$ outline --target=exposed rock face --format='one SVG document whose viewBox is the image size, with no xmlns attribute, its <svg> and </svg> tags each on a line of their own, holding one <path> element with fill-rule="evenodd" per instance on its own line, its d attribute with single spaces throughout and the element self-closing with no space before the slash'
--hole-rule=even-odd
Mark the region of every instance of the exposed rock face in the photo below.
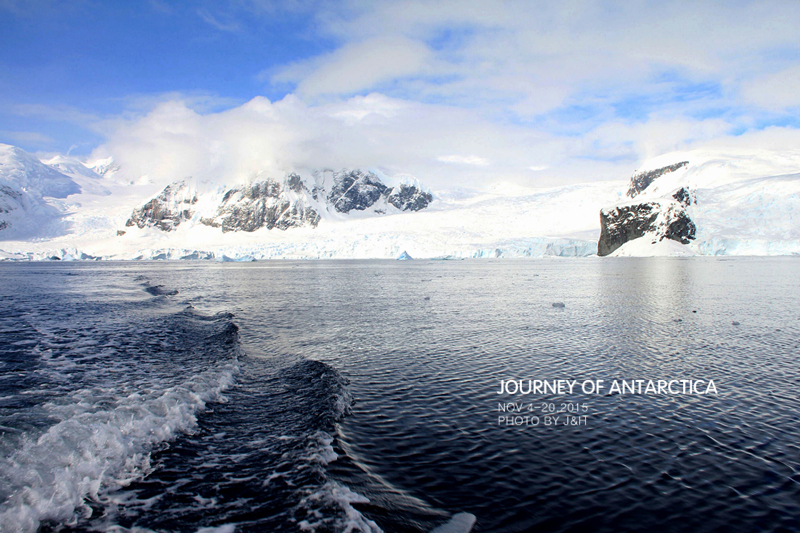
<svg viewBox="0 0 800 533">
<path fill-rule="evenodd" d="M 321 216 L 307 203 L 304 195 L 296 194 L 304 191 L 304 186 L 299 176 L 292 174 L 287 179 L 285 185 L 272 180 L 258 182 L 251 185 L 228 190 L 224 195 L 215 216 L 211 218 L 202 218 L 200 222 L 211 227 L 221 227 L 223 232 L 234 231 L 245 231 L 250 232 L 263 228 L 271 229 L 276 228 L 284 230 L 293 227 L 308 225 L 316 228 Z"/>
<path fill-rule="evenodd" d="M 348 213 L 352 210 L 361 211 L 373 208 L 376 213 L 386 213 L 387 203 L 402 211 L 418 211 L 427 207 L 433 200 L 432 195 L 422 190 L 418 185 L 404 184 L 391 188 L 384 185 L 376 175 L 370 172 L 365 173 L 358 170 L 336 172 L 333 177 L 333 185 L 330 192 L 327 196 L 327 203 L 332 206 L 337 213 Z M 324 191 L 323 187 L 318 185 L 313 189 L 314 199 L 320 199 L 320 192 Z"/>
<path fill-rule="evenodd" d="M 686 208 L 692 204 L 696 204 L 696 200 L 691 192 L 688 187 L 682 187 L 671 196 Z"/>
<path fill-rule="evenodd" d="M 650 171 L 634 174 L 631 179 L 631 183 L 627 192 L 628 197 L 633 198 L 644 191 L 654 180 L 664 175 L 665 174 L 673 172 L 689 164 L 688 160 Z"/>
<path fill-rule="evenodd" d="M 389 189 L 372 173 L 364 173 L 358 170 L 348 172 L 344 171 L 334 175 L 334 184 L 327 198 L 328 203 L 333 206 L 336 211 L 342 213 L 348 213 L 352 210 L 362 211 L 374 205 Z"/>
<path fill-rule="evenodd" d="M 0 184 L 0 214 L 6 214 L 16 209 L 22 202 L 23 192 L 15 189 L 9 186 Z"/>
<path fill-rule="evenodd" d="M 598 256 L 607 256 L 627 242 L 640 238 L 648 238 L 656 242 L 666 238 L 685 244 L 695 239 L 696 227 L 687 210 L 697 201 L 689 187 L 684 186 L 665 196 L 658 196 L 659 192 L 645 194 L 642 203 L 632 203 L 604 209 L 600 213 L 601 233 L 598 243 Z M 642 194 L 657 178 L 686 166 L 688 162 L 684 161 L 648 172 L 634 174 L 627 195 L 632 198 Z"/>
<path fill-rule="evenodd" d="M 403 184 L 398 187 L 392 188 L 386 200 L 391 204 L 402 211 L 418 211 L 424 209 L 431 203 L 433 199 L 431 194 L 420 190 L 417 186 Z"/>
<path fill-rule="evenodd" d="M 338 172 L 324 171 L 307 180 L 296 174 L 290 174 L 282 181 L 264 179 L 248 185 L 223 189 L 221 198 L 203 202 L 205 212 L 195 213 L 192 208 L 198 200 L 194 186 L 182 181 L 173 183 L 158 195 L 134 211 L 127 225 L 142 227 L 154 226 L 164 231 L 171 231 L 183 221 L 193 218 L 201 224 L 222 229 L 223 232 L 236 231 L 252 232 L 262 228 L 284 230 L 294 227 L 307 226 L 316 227 L 325 214 L 340 216 L 370 210 L 375 214 L 401 211 L 418 211 L 427 207 L 433 200 L 432 194 L 422 190 L 418 183 L 410 184 L 406 183 L 393 188 L 386 186 L 376 174 L 357 170 L 345 170 Z"/>
<path fill-rule="evenodd" d="M 687 244 L 695 238 L 696 229 L 695 225 L 681 204 L 675 201 L 655 201 L 638 204 L 629 205 L 600 210 L 601 234 L 598 244 L 598 256 L 605 256 L 610 254 L 627 242 L 647 235 L 655 240 L 666 238 Z"/>
<path fill-rule="evenodd" d="M 126 223 L 127 227 L 137 226 L 141 228 L 149 226 L 154 226 L 164 231 L 170 231 L 177 227 L 182 221 L 191 219 L 194 214 L 192 208 L 197 202 L 197 193 L 191 179 L 176 181 L 169 185 L 157 196 L 138 208 L 134 209 L 130 218 Z"/>
<path fill-rule="evenodd" d="M 672 216 L 668 223 L 664 232 L 664 237 L 684 244 L 689 244 L 691 240 L 694 240 L 696 235 L 696 226 L 690 217 L 683 209 L 672 213 Z"/>
</svg>

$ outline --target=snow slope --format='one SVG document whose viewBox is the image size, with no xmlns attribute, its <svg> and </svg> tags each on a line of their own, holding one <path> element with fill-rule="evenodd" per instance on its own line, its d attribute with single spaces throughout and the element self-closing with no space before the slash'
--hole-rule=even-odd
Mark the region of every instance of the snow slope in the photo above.
<svg viewBox="0 0 800 533">
<path fill-rule="evenodd" d="M 25 238 L 39 234 L 59 218 L 62 211 L 58 201 L 81 192 L 81 188 L 75 181 L 20 149 L 9 145 L 0 144 L 0 236 L 7 238 Z"/>
<path fill-rule="evenodd" d="M 224 232 L 192 220 L 183 222 L 168 233 L 153 227 L 124 227 L 124 217 L 113 231 L 95 231 L 83 225 L 83 231 L 42 242 L 4 243 L 2 247 L 7 251 L 33 252 L 35 258 L 69 255 L 74 256 L 77 251 L 110 259 L 158 258 L 171 259 L 209 257 L 195 252 L 211 252 L 211 257 L 236 259 L 245 258 L 396 258 L 404 251 L 416 259 L 439 257 L 501 257 L 586 256 L 595 254 L 598 229 L 598 213 L 601 205 L 618 197 L 624 182 L 611 182 L 542 190 L 530 190 L 518 196 L 510 197 L 494 194 L 478 194 L 458 199 L 436 198 L 427 209 L 417 212 L 399 212 L 382 216 L 346 218 L 340 217 L 322 218 L 316 228 L 308 226 L 282 230 L 263 228 L 253 232 Z M 125 234 L 117 237 L 115 229 L 123 229 Z"/>
</svg>

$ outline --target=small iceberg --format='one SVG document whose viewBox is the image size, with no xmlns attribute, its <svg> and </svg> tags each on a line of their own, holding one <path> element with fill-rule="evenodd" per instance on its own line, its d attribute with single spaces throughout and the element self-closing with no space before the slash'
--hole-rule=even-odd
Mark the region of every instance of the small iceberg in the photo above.
<svg viewBox="0 0 800 533">
<path fill-rule="evenodd" d="M 406 252 L 408 251 L 403 251 L 397 258 L 397 260 L 413 260 L 413 258 Z"/>
</svg>

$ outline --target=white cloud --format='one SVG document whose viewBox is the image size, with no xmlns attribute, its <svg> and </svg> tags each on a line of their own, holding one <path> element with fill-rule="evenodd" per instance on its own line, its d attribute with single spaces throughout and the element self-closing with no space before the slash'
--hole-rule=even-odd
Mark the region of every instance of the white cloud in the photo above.
<svg viewBox="0 0 800 533">
<path fill-rule="evenodd" d="M 96 155 L 114 154 L 128 172 L 150 175 L 157 184 L 188 175 L 223 181 L 243 180 L 261 169 L 278 176 L 293 170 L 352 167 L 383 169 L 386 174 L 411 173 L 432 187 L 482 184 L 504 180 L 531 186 L 627 177 L 645 158 L 715 142 L 733 142 L 729 132 L 748 128 L 766 113 L 781 112 L 800 104 L 800 68 L 797 63 L 800 2 L 760 1 L 717 2 L 568 0 L 561 2 L 542 1 L 418 0 L 353 2 L 315 5 L 318 33 L 309 36 L 336 42 L 335 50 L 265 71 L 259 78 L 294 87 L 288 96 L 274 103 L 260 97 L 222 112 L 213 106 L 200 107 L 186 95 L 173 94 L 139 104 L 153 110 L 132 118 L 103 123 L 109 142 Z M 276 13 L 273 1 L 249 0 L 253 12 Z M 765 143 L 782 135 L 793 138 L 788 128 L 752 138 Z M 207 12 L 215 23 L 236 24 Z M 302 1 L 293 9 L 309 9 Z"/>
<path fill-rule="evenodd" d="M 84 126 L 89 126 L 96 123 L 101 120 L 100 116 L 86 112 L 76 107 L 63 105 L 27 104 L 19 104 L 11 107 L 9 110 L 13 114 L 24 117 L 33 117 L 68 122 Z"/>
<path fill-rule="evenodd" d="M 559 141 L 550 136 L 521 127 L 499 126 L 471 111 L 449 106 L 413 103 L 375 94 L 339 102 L 311 106 L 291 95 L 275 103 L 260 97 L 238 107 L 215 113 L 199 114 L 180 100 L 159 103 L 151 112 L 140 118 L 108 122 L 108 142 L 96 150 L 92 157 L 115 156 L 130 180 L 146 174 L 158 185 L 190 175 L 200 179 L 221 182 L 243 181 L 262 169 L 277 178 L 291 171 L 305 171 L 321 168 L 377 168 L 390 176 L 403 173 L 413 174 L 431 186 L 476 185 L 499 178 L 524 180 L 532 163 L 550 160 Z"/>
<path fill-rule="evenodd" d="M 442 162 L 449 163 L 471 165 L 481 166 L 485 166 L 489 164 L 489 160 L 473 155 L 469 156 L 455 155 L 451 155 L 447 156 L 442 156 L 437 158 L 437 160 Z"/>
<path fill-rule="evenodd" d="M 402 0 L 320 5 L 318 18 L 320 31 L 342 43 L 336 51 L 286 67 L 273 77 L 274 82 L 295 82 L 299 95 L 352 94 L 392 81 L 391 94 L 430 101 L 446 101 L 460 105 L 513 112 L 525 118 L 563 106 L 605 103 L 641 94 L 685 100 L 686 93 L 675 94 L 676 86 L 662 83 L 666 75 L 691 83 L 717 83 L 720 87 L 716 107 L 733 106 L 741 84 L 764 74 L 764 69 L 794 63 L 798 46 L 796 29 L 800 24 L 800 3 L 779 1 L 694 2 L 643 0 L 612 2 L 601 0 L 544 1 L 464 0 Z M 791 52 L 782 60 L 775 52 L 781 50 Z"/>
<path fill-rule="evenodd" d="M 297 83 L 297 93 L 306 96 L 314 96 L 324 94 L 347 94 L 371 88 L 382 82 L 417 74 L 423 74 L 432 55 L 424 43 L 397 36 L 371 38 L 365 41 L 349 43 L 333 52 L 309 61 L 300 62 L 286 67 L 272 77 L 274 83 L 291 82 Z"/>
<path fill-rule="evenodd" d="M 742 92 L 745 99 L 749 102 L 771 111 L 781 111 L 787 108 L 800 106 L 800 65 L 796 65 L 773 74 L 744 83 Z"/>
<path fill-rule="evenodd" d="M 5 137 L 19 143 L 51 144 L 55 142 L 53 138 L 39 132 L 23 131 L 14 131 L 4 130 L 0 132 L 0 136 Z"/>
<path fill-rule="evenodd" d="M 305 172 L 322 168 L 375 168 L 390 176 L 410 173 L 435 190 L 459 186 L 482 186 L 503 180 L 532 187 L 627 177 L 645 158 L 727 137 L 728 123 L 719 119 L 694 120 L 683 118 L 659 117 L 638 124 L 612 120 L 580 136 L 557 136 L 527 126 L 497 123 L 479 112 L 450 106 L 414 103 L 374 93 L 331 103 L 311 105 L 292 95 L 274 103 L 261 96 L 230 110 L 201 114 L 179 99 L 160 103 L 144 117 L 108 123 L 109 141 L 93 153 L 94 158 L 114 156 L 130 181 L 147 174 L 156 187 L 190 175 L 205 181 L 217 183 L 243 182 L 262 170 L 277 178 L 293 171 Z"/>
<path fill-rule="evenodd" d="M 204 21 L 210 25 L 221 31 L 230 32 L 236 32 L 240 30 L 239 24 L 234 21 L 226 21 L 222 20 L 217 16 L 212 15 L 206 8 L 197 9 L 198 16 Z"/>
</svg>

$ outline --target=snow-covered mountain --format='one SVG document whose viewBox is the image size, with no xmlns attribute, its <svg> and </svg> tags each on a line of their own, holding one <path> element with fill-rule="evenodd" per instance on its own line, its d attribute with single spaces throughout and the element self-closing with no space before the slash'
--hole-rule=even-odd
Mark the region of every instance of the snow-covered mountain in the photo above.
<svg viewBox="0 0 800 533">
<path fill-rule="evenodd" d="M 36 158 L 20 149 L 9 145 L 0 144 L 0 235 L 6 238 L 24 238 L 37 235 L 47 225 L 60 216 L 61 211 L 53 200 L 63 199 L 81 192 L 80 185 L 54 168 L 44 164 Z"/>
<path fill-rule="evenodd" d="M 609 255 L 630 241 L 643 238 L 656 242 L 668 239 L 684 244 L 688 244 L 695 239 L 696 226 L 687 211 L 697 201 L 688 187 L 683 186 L 672 193 L 644 201 L 640 198 L 611 208 L 603 208 L 600 213 L 601 234 L 598 243 L 598 256 Z M 636 173 L 631 179 L 631 183 L 626 194 L 628 198 L 633 199 L 645 193 L 650 185 L 658 178 L 688 165 L 687 160 L 676 164 L 644 172 Z"/>
<path fill-rule="evenodd" d="M 103 175 L 99 174 L 92 168 L 77 159 L 59 155 L 47 160 L 42 161 L 42 163 L 66 176 L 79 185 L 81 193 L 85 193 L 104 196 L 111 194 L 108 188 L 103 185 Z"/>
<path fill-rule="evenodd" d="M 121 169 L 115 162 L 113 157 L 108 157 L 91 162 L 86 164 L 86 166 L 99 176 L 106 177 L 111 177 Z"/>
<path fill-rule="evenodd" d="M 140 228 L 155 227 L 163 231 L 171 231 L 183 221 L 191 219 L 194 214 L 193 207 L 198 201 L 196 187 L 193 180 L 186 179 L 173 182 L 157 195 L 134 210 L 125 225 L 129 227 L 136 226 Z"/>
<path fill-rule="evenodd" d="M 190 178 L 156 186 L 157 177 L 131 176 L 111 159 L 87 163 L 62 156 L 42 161 L 16 148 L 5 146 L 0 151 L 0 242 L 0 259 L 197 259 L 242 260 L 277 258 L 395 258 L 403 255 L 416 258 L 517 257 L 619 255 L 755 255 L 800 254 L 800 153 L 735 150 L 700 150 L 668 154 L 644 163 L 631 180 L 587 183 L 543 189 L 500 183 L 483 190 L 425 190 L 416 179 L 357 170 L 290 173 L 282 177 L 262 172 L 242 183 L 201 181 Z"/>
<path fill-rule="evenodd" d="M 664 155 L 649 162 L 631 178 L 625 198 L 601 210 L 601 234 L 598 244 L 598 255 L 777 255 L 800 254 L 800 151 L 776 153 L 759 150 L 698 150 Z"/>
<path fill-rule="evenodd" d="M 164 231 L 172 231 L 183 222 L 220 228 L 222 232 L 238 231 L 253 232 L 263 228 L 283 230 L 305 226 L 316 227 L 321 219 L 346 215 L 350 218 L 358 212 L 374 216 L 393 212 L 418 211 L 427 207 L 433 200 L 431 193 L 423 190 L 419 183 L 402 183 L 396 187 L 387 187 L 375 173 L 356 170 L 344 170 L 337 172 L 318 172 L 306 178 L 292 172 L 281 181 L 258 175 L 253 183 L 228 187 L 224 186 L 204 195 L 199 200 L 195 182 L 191 178 L 174 182 L 134 211 L 126 223 L 128 227 L 155 227 Z"/>
</svg>

